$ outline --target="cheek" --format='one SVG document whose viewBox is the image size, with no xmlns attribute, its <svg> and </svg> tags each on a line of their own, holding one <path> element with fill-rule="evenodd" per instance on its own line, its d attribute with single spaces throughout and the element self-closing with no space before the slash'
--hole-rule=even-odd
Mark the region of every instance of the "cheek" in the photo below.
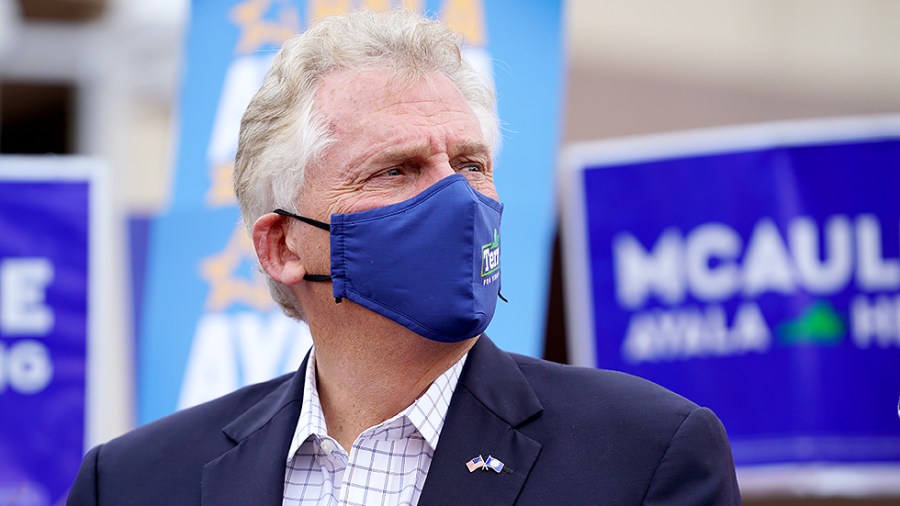
<svg viewBox="0 0 900 506">
<path fill-rule="evenodd" d="M 289 239 L 292 249 L 296 254 L 307 272 L 315 274 L 327 273 L 330 262 L 330 234 L 317 228 L 297 223 Z"/>
<path fill-rule="evenodd" d="M 383 192 L 374 191 L 363 194 L 356 194 L 336 201 L 331 208 L 333 214 L 347 214 L 369 210 L 384 206 L 392 202 L 385 199 L 381 194 Z"/>
<path fill-rule="evenodd" d="M 473 182 L 472 186 L 478 192 L 495 200 L 499 201 L 499 197 L 494 184 L 493 181 L 483 181 L 481 182 Z"/>
</svg>

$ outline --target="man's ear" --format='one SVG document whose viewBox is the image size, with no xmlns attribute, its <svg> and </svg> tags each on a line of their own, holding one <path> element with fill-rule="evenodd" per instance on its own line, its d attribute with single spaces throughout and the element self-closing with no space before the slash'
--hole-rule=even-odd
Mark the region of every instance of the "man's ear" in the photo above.
<svg viewBox="0 0 900 506">
<path fill-rule="evenodd" d="M 261 265 L 267 274 L 277 281 L 288 286 L 298 284 L 306 273 L 300 258 L 288 242 L 287 233 L 289 229 L 289 225 L 283 216 L 273 213 L 267 213 L 260 217 L 253 225 L 252 236 L 254 246 Z"/>
</svg>

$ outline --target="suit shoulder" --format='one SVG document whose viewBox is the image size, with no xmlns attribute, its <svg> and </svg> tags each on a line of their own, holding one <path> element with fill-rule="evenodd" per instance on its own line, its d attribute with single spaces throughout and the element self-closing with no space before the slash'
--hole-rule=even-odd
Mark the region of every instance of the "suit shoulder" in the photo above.
<svg viewBox="0 0 900 506">
<path fill-rule="evenodd" d="M 93 449 L 83 463 L 75 485 L 80 494 L 90 494 L 91 490 L 105 497 L 105 504 L 135 504 L 135 491 L 152 498 L 153 504 L 185 504 L 188 498 L 199 498 L 202 471 L 205 465 L 234 448 L 236 444 L 223 429 L 245 419 L 255 423 L 285 407 L 295 405 L 291 390 L 286 390 L 292 383 L 290 374 L 266 382 L 246 387 L 214 400 L 175 413 L 138 428 Z M 246 423 L 240 430 L 248 430 Z"/>
<path fill-rule="evenodd" d="M 220 397 L 192 407 L 181 410 L 137 428 L 105 444 L 106 452 L 120 448 L 126 449 L 144 445 L 149 442 L 160 446 L 190 444 L 223 438 L 222 428 L 289 380 L 294 373 L 289 373 L 268 381 L 244 387 Z"/>
<path fill-rule="evenodd" d="M 731 453 L 724 428 L 712 412 L 657 384 L 626 373 L 556 364 L 524 356 L 511 355 L 544 409 L 516 429 L 541 444 L 541 456 L 535 470 L 550 483 L 566 482 L 565 492 L 554 491 L 554 503 L 576 503 L 585 497 L 605 497 L 615 504 L 659 503 L 698 504 L 740 504 Z"/>
<path fill-rule="evenodd" d="M 678 423 L 700 406 L 687 399 L 651 381 L 623 372 L 559 364 L 522 355 L 510 354 L 546 409 L 563 409 L 573 417 L 581 413 L 588 415 L 596 411 L 615 412 L 624 417 L 643 417 L 652 413 L 657 419 L 663 415 L 671 415 Z"/>
</svg>

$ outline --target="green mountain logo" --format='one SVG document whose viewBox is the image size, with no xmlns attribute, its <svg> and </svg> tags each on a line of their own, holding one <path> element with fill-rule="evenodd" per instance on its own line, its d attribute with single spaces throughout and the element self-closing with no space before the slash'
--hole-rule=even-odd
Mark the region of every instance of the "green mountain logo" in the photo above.
<svg viewBox="0 0 900 506">
<path fill-rule="evenodd" d="M 499 236 L 498 231 L 494 228 L 493 241 L 483 245 L 482 248 L 482 256 L 481 277 L 483 278 L 497 271 L 500 266 L 500 261 Z"/>
<path fill-rule="evenodd" d="M 829 345 L 838 344 L 846 333 L 846 326 L 842 317 L 827 301 L 817 301 L 807 307 L 805 311 L 795 319 L 786 321 L 778 325 L 776 331 L 780 341 L 784 344 L 790 345 L 803 344 Z"/>
</svg>

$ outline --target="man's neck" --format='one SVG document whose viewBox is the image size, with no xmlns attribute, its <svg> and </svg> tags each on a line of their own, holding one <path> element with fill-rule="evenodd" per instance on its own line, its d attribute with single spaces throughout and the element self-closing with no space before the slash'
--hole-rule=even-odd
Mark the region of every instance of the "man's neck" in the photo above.
<svg viewBox="0 0 900 506">
<path fill-rule="evenodd" d="M 318 392 L 329 433 L 348 451 L 361 432 L 399 413 L 424 393 L 434 380 L 455 364 L 474 344 L 476 339 L 455 343 L 441 343 L 430 341 L 407 330 L 385 321 L 364 327 L 372 330 L 364 335 L 341 335 L 340 328 L 336 333 L 333 326 L 318 329 L 314 322 L 310 322 L 316 348 L 315 354 Z"/>
</svg>

